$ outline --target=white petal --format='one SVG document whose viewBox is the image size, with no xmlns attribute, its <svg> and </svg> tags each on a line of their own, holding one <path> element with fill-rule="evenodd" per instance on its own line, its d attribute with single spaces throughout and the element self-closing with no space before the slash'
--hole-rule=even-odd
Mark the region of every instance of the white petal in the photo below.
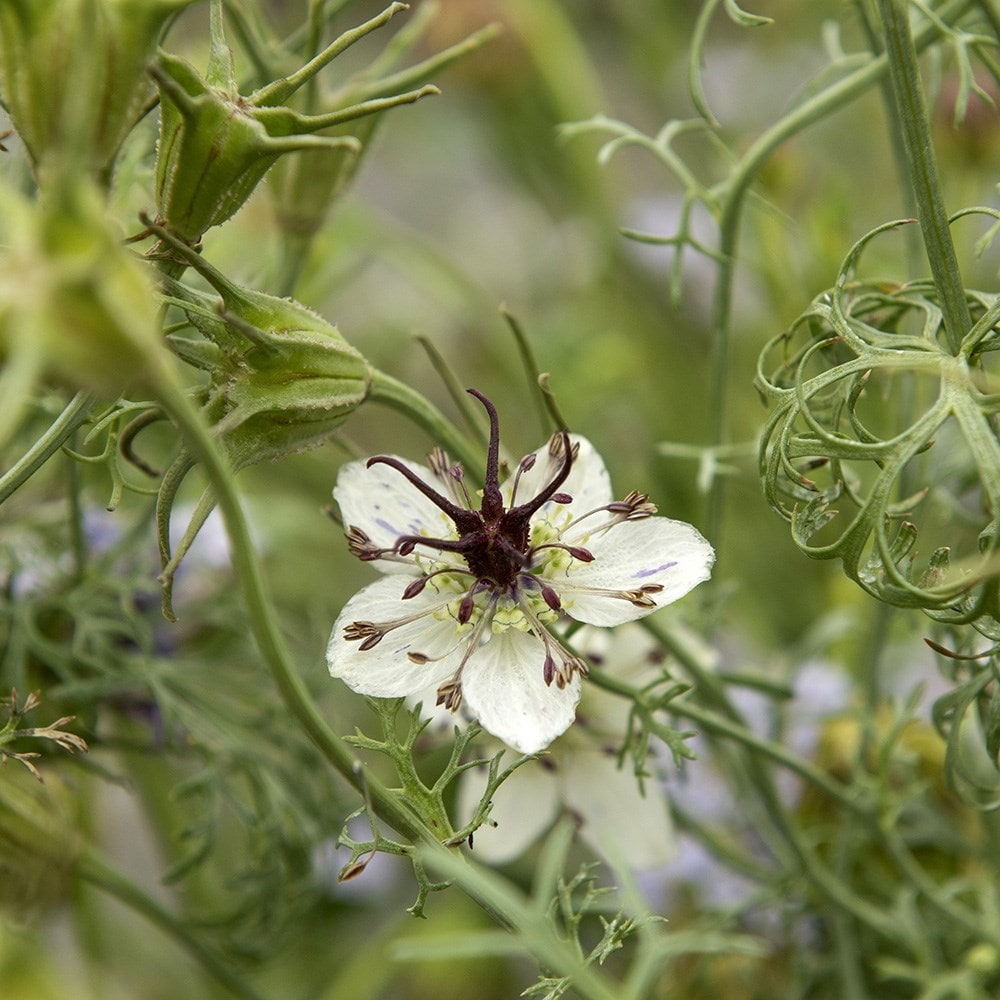
<svg viewBox="0 0 1000 1000">
<path fill-rule="evenodd" d="M 565 507 L 550 502 L 543 506 L 538 516 L 543 517 L 560 509 L 577 517 L 594 508 L 604 506 L 613 500 L 609 474 L 601 457 L 587 439 L 574 435 L 570 435 L 571 444 L 580 446 L 566 481 L 559 488 L 558 492 L 568 494 L 574 498 L 572 504 Z M 534 467 L 521 475 L 513 505 L 527 503 L 553 481 L 562 464 L 551 456 L 547 444 L 534 452 L 536 459 Z M 506 504 L 510 505 L 510 493 L 514 480 L 512 475 L 503 484 L 502 491 Z"/>
<path fill-rule="evenodd" d="M 415 597 L 404 601 L 401 594 L 409 581 L 393 577 L 378 579 L 348 601 L 334 625 L 327 651 L 327 661 L 331 676 L 342 678 L 350 688 L 358 693 L 385 698 L 420 694 L 430 686 L 440 684 L 455 672 L 461 657 L 461 648 L 452 650 L 457 640 L 456 626 L 451 617 L 442 622 L 429 613 L 411 623 L 392 630 L 373 648 L 361 651 L 359 640 L 349 641 L 344 638 L 344 628 L 357 621 L 388 622 L 428 609 L 443 599 L 429 587 Z M 444 658 L 440 661 L 416 664 L 408 660 L 408 652 Z"/>
<path fill-rule="evenodd" d="M 709 577 L 715 556 L 713 548 L 694 527 L 686 523 L 661 517 L 654 517 L 637 521 L 626 521 L 589 539 L 585 545 L 595 557 L 592 563 L 575 562 L 567 576 L 550 581 L 562 600 L 564 609 L 575 619 L 594 625 L 611 626 L 638 619 L 680 598 Z M 655 604 L 653 608 L 638 607 L 626 600 L 587 592 L 583 588 L 595 588 L 618 592 L 635 590 L 645 585 L 662 586 L 662 591 L 648 595 Z"/>
<path fill-rule="evenodd" d="M 391 548 L 400 536 L 424 534 L 438 538 L 457 538 L 455 527 L 450 518 L 416 488 L 395 468 L 379 463 L 367 468 L 364 460 L 346 463 L 339 471 L 333 495 L 340 509 L 345 526 L 361 528 L 379 548 Z M 430 469 L 416 463 L 405 461 L 406 465 L 420 478 L 438 490 L 439 485 Z M 372 562 L 376 568 L 386 573 L 413 572 L 404 564 L 383 560 Z"/>
<path fill-rule="evenodd" d="M 516 858 L 544 833 L 555 820 L 559 807 L 558 783 L 555 773 L 537 760 L 522 764 L 495 793 L 489 821 L 475 832 L 473 856 L 488 863 L 503 864 Z M 469 822 L 478 807 L 486 785 L 486 767 L 466 771 L 459 780 L 456 808 L 461 823 Z"/>
<path fill-rule="evenodd" d="M 546 686 L 543 675 L 545 649 L 540 638 L 515 628 L 509 628 L 491 636 L 487 643 L 475 653 L 465 668 L 462 681 L 462 690 L 467 707 L 485 729 L 522 753 L 534 753 L 543 749 L 572 724 L 580 694 L 580 680 L 578 675 L 561 691 L 555 683 Z"/>
<path fill-rule="evenodd" d="M 628 761 L 619 769 L 616 757 L 599 750 L 586 751 L 575 748 L 571 752 L 561 755 L 562 797 L 565 805 L 577 814 L 581 821 L 580 834 L 589 847 L 614 865 L 623 862 L 635 870 L 647 870 L 668 863 L 677 855 L 677 845 L 671 817 L 662 787 L 656 779 L 645 780 L 645 797 L 641 793 Z"/>
</svg>

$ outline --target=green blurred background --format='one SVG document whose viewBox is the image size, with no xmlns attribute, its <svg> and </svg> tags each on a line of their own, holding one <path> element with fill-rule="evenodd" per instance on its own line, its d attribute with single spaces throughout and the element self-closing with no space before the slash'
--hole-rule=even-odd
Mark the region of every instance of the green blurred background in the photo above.
<svg viewBox="0 0 1000 1000">
<path fill-rule="evenodd" d="M 504 28 L 496 40 L 435 79 L 443 94 L 388 116 L 355 183 L 333 208 L 309 255 L 293 294 L 328 317 L 377 367 L 419 388 L 452 417 L 457 412 L 417 335 L 426 338 L 464 384 L 488 393 L 500 410 L 505 446 L 517 457 L 543 440 L 533 389 L 499 306 L 521 322 L 572 431 L 589 437 L 607 461 L 616 489 L 647 491 L 665 514 L 705 527 L 706 507 L 695 459 L 662 454 L 661 443 L 711 446 L 714 263 L 687 253 L 679 300 L 668 286 L 674 249 L 629 242 L 619 226 L 671 235 L 684 193 L 660 163 L 634 148 L 599 166 L 595 137 L 560 138 L 559 125 L 604 114 L 654 134 L 665 121 L 694 114 L 686 83 L 688 51 L 699 5 L 681 0 L 443 0 L 421 54 L 429 54 L 494 21 Z M 113 740 L 94 739 L 87 770 L 71 768 L 67 780 L 87 787 L 81 827 L 117 865 L 158 894 L 160 874 L 205 844 L 213 860 L 172 888 L 205 918 L 203 933 L 250 973 L 264 996 L 341 1000 L 512 998 L 535 976 L 529 962 L 411 960 L 454 931 L 488 923 L 457 891 L 431 898 L 426 923 L 405 915 L 413 894 L 405 862 L 381 856 L 354 884 L 336 887 L 334 874 L 347 857 L 322 851 L 355 803 L 284 717 L 251 648 L 225 566 L 210 562 L 210 537 L 198 539 L 190 576 L 177 579 L 179 623 L 172 632 L 159 618 L 152 537 L 147 548 L 96 556 L 85 613 L 126 623 L 100 639 L 121 658 L 83 668 L 77 678 L 31 678 L 60 684 L 50 705 L 85 705 L 88 685 L 120 692 Z M 846 249 L 869 228 L 912 211 L 899 189 L 880 95 L 872 93 L 780 148 L 757 183 L 740 242 L 728 397 L 733 440 L 748 446 L 729 466 L 715 587 L 689 614 L 724 621 L 737 661 L 777 673 L 821 629 L 830 608 L 850 622 L 863 602 L 832 565 L 806 563 L 760 495 L 752 446 L 765 412 L 751 384 L 757 353 L 833 280 Z M 361 703 L 327 678 L 322 654 L 337 610 L 373 574 L 350 557 L 337 526 L 324 515 L 339 464 L 348 455 L 390 452 L 419 459 L 434 443 L 391 411 L 367 405 L 345 425 L 342 441 L 240 475 L 280 616 L 303 675 L 340 732 L 372 722 Z M 0 994 L 7 1000 L 172 1000 L 223 995 L 175 945 L 88 885 L 61 884 L 57 872 L 26 912 L 0 923 Z M 775 25 L 741 30 L 720 15 L 713 24 L 703 75 L 724 143 L 737 155 L 789 107 L 826 63 L 827 20 L 836 19 L 849 50 L 861 37 L 851 4 L 759 3 Z M 237 282 L 277 293 L 284 250 L 267 182 L 234 219 L 205 237 L 204 256 Z M 947 200 L 951 208 L 990 200 L 1000 144 L 995 110 L 977 102 L 959 130 L 944 99 L 934 119 Z M 4 510 L 3 542 L 27 538 L 43 569 L 58 562 L 68 461 L 57 460 Z M 149 206 L 153 120 L 132 137 L 119 172 L 115 199 L 124 219 Z M 79 469 L 94 520 L 118 536 L 149 521 L 150 498 L 127 493 L 115 515 L 103 515 L 109 483 L 101 469 Z M 207 7 L 196 4 L 171 31 L 167 46 L 204 65 Z M 728 163 L 702 136 L 690 135 L 677 148 L 706 185 L 723 179 Z M 960 244 L 969 285 L 991 287 L 996 266 L 971 256 L 972 235 Z M 907 277 L 903 239 L 873 253 L 872 270 Z M 374 35 L 326 71 L 336 77 L 363 63 L 382 41 Z M 265 7 L 278 31 L 298 24 L 304 4 L 288 2 Z M 380 10 L 379 3 L 348 3 L 334 23 L 345 28 Z M 738 967 L 688 996 L 744 996 L 718 984 L 740 980 Z M 26 444 L 58 407 L 54 392 L 22 432 Z M 157 744 L 148 714 L 159 696 L 170 708 Z M 0 165 L 11 183 L 24 183 L 16 144 Z M 32 611 L 39 623 L 69 611 L 64 597 Z M 716 235 L 707 211 L 695 229 L 710 246 Z M 100 710 L 81 711 L 83 728 L 101 724 Z M 31 780 L 10 766 L 2 780 Z M 195 475 L 185 491 L 192 503 L 200 486 Z M 527 879 L 531 857 L 512 870 Z M 164 448 L 153 433 L 143 447 Z"/>
</svg>

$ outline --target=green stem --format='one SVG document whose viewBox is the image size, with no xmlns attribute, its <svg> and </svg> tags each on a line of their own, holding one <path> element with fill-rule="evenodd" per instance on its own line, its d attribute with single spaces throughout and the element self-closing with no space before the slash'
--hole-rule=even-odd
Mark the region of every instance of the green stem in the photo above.
<svg viewBox="0 0 1000 1000">
<path fill-rule="evenodd" d="M 200 938 L 172 914 L 123 875 L 108 865 L 91 851 L 81 858 L 78 869 L 80 877 L 113 897 L 147 919 L 190 953 L 212 977 L 235 996 L 248 1000 L 262 1000 L 261 995 L 230 970 L 209 950 L 205 947 Z"/>
<path fill-rule="evenodd" d="M 759 737 L 741 723 L 694 704 L 687 698 L 679 698 L 669 703 L 670 713 L 697 723 L 716 735 L 723 736 L 742 744 L 750 750 L 770 759 L 797 774 L 851 811 L 870 818 L 874 810 L 849 789 L 832 779 L 823 771 L 784 748 L 781 744 Z M 587 677 L 600 687 L 619 695 L 637 704 L 651 708 L 648 696 L 639 688 L 602 671 L 592 669 Z"/>
<path fill-rule="evenodd" d="M 366 774 L 361 763 L 321 716 L 293 665 L 266 592 L 259 564 L 255 556 L 246 521 L 233 485 L 232 474 L 187 394 L 172 381 L 162 380 L 158 388 L 161 404 L 180 429 L 191 454 L 199 462 L 214 493 L 230 538 L 235 575 L 242 590 L 252 634 L 284 700 L 307 734 L 333 766 L 359 791 L 370 796 L 377 814 L 397 830 L 415 841 L 434 837 L 421 821 L 400 803 L 399 798 L 372 775 Z"/>
<path fill-rule="evenodd" d="M 471 866 L 459 855 L 437 852 L 433 856 L 423 855 L 428 864 L 445 877 L 454 880 L 473 898 L 493 900 L 507 917 L 511 926 L 526 948 L 545 966 L 571 978 L 573 994 L 591 1000 L 639 1000 L 625 991 L 621 984 L 612 985 L 594 968 L 585 962 L 570 943 L 555 937 L 547 908 L 534 905 L 500 876 L 480 866 Z"/>
<path fill-rule="evenodd" d="M 902 131 L 918 217 L 933 280 L 941 305 L 946 336 L 953 355 L 958 355 L 964 334 L 971 328 L 971 319 L 939 184 L 916 52 L 909 24 L 908 5 L 900 0 L 879 0 L 892 92 Z"/>
<path fill-rule="evenodd" d="M 994 34 L 1000 39 L 1000 4 L 995 0 L 979 0 L 979 6 L 982 12 L 989 22 Z"/>
<path fill-rule="evenodd" d="M 415 338 L 427 355 L 432 366 L 446 388 L 454 406 L 460 414 L 463 422 L 472 434 L 476 437 L 484 454 L 487 447 L 487 436 L 478 420 L 482 415 L 482 407 L 474 408 L 471 395 L 467 394 L 461 382 L 433 341 L 424 334 L 417 332 Z"/>
<path fill-rule="evenodd" d="M 68 521 L 69 535 L 74 567 L 73 579 L 76 583 L 83 579 L 87 566 L 87 545 L 83 521 L 84 514 L 81 493 L 81 481 L 79 465 L 73 458 L 67 458 L 68 465 L 67 476 Z"/>
<path fill-rule="evenodd" d="M 904 214 L 912 216 L 916 212 L 912 187 L 909 181 L 909 173 L 902 127 L 897 115 L 890 81 L 885 76 L 880 83 L 880 98 L 885 110 L 885 121 L 889 136 L 889 145 L 893 159 L 897 186 L 900 190 Z M 867 43 L 872 53 L 878 55 L 885 51 L 878 25 L 873 22 L 868 0 L 854 0 L 855 16 L 862 29 Z M 922 254 L 920 233 L 908 226 L 902 235 L 906 241 L 909 273 L 918 273 L 922 268 Z"/>
<path fill-rule="evenodd" d="M 345 32 L 325 49 L 297 71 L 257 90 L 250 98 L 252 103 L 257 107 L 276 106 L 283 103 L 297 90 L 310 80 L 323 68 L 344 51 L 373 31 L 384 25 L 398 12 L 406 9 L 406 3 L 394 2 L 379 14 L 360 25 Z"/>
<path fill-rule="evenodd" d="M 947 889 L 943 889 L 934 883 L 914 857 L 902 837 L 895 830 L 885 830 L 884 843 L 899 867 L 914 887 L 954 924 L 960 925 L 967 933 L 981 941 L 989 943 L 994 949 L 1000 951 L 1000 936 L 992 929 L 990 921 L 983 919 L 983 915 L 968 908 Z"/>
<path fill-rule="evenodd" d="M 798 828 L 782 802 L 770 772 L 758 756 L 745 754 L 742 761 L 747 780 L 746 787 L 752 789 L 775 832 L 797 863 L 802 874 L 839 909 L 892 941 L 901 941 L 900 929 L 881 910 L 858 895 L 823 862 L 809 838 Z M 738 737 L 743 743 L 755 738 L 727 695 L 722 684 L 701 659 L 658 623 L 648 619 L 642 623 L 678 660 L 695 683 L 697 693 L 717 707 L 721 719 L 713 718 L 714 712 L 703 716 L 702 721 L 721 727 L 729 737 Z M 682 699 L 670 705 L 670 710 L 680 714 L 691 708 L 702 714 L 699 708 Z M 868 822 L 877 831 L 877 817 L 869 811 Z M 838 801 L 844 801 L 844 792 L 833 793 Z M 856 801 L 851 804 L 855 811 L 864 807 Z M 780 756 L 786 756 L 780 748 L 776 748 Z"/>
<path fill-rule="evenodd" d="M 47 462 L 88 418 L 94 399 L 89 393 L 81 392 L 73 397 L 49 428 L 39 437 L 28 451 L 6 472 L 0 478 L 0 505 L 4 502 Z"/>
</svg>

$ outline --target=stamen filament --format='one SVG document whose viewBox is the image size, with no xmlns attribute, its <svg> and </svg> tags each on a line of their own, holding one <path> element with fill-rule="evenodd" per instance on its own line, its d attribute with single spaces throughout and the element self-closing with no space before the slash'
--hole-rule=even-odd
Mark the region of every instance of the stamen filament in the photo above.
<svg viewBox="0 0 1000 1000">
<path fill-rule="evenodd" d="M 456 574 L 473 575 L 469 570 L 456 567 L 446 567 L 417 578 L 410 583 L 405 589 L 402 596 L 403 600 L 411 599 L 423 591 L 429 581 L 436 576 Z"/>
<path fill-rule="evenodd" d="M 464 472 L 460 463 L 453 463 L 447 453 L 439 446 L 435 446 L 428 456 L 428 464 L 437 479 L 444 484 L 453 501 L 460 506 L 464 503 L 471 509 L 473 505 L 463 484 L 461 492 L 457 489 L 458 482 Z"/>
<path fill-rule="evenodd" d="M 622 500 L 613 502 L 590 510 L 575 517 L 565 529 L 567 533 L 585 519 L 599 513 L 606 512 L 612 515 L 606 523 L 590 529 L 591 533 L 602 532 L 624 521 L 644 519 L 654 515 L 657 510 L 655 504 L 649 502 L 647 495 L 633 491 Z"/>
<path fill-rule="evenodd" d="M 653 608 L 658 605 L 649 595 L 660 593 L 665 589 L 661 584 L 646 584 L 631 590 L 616 590 L 582 585 L 566 581 L 559 584 L 563 590 L 571 590 L 576 593 L 625 600 L 637 607 L 646 608 Z"/>
<path fill-rule="evenodd" d="M 454 712 L 460 706 L 462 700 L 461 679 L 464 668 L 474 653 L 478 650 L 482 633 L 487 624 L 492 621 L 495 611 L 498 599 L 497 595 L 493 595 L 488 605 L 484 608 L 481 616 L 468 637 L 466 649 L 459 664 L 453 676 L 438 688 L 436 704 Z"/>
<path fill-rule="evenodd" d="M 566 649 L 561 643 L 544 625 L 535 613 L 528 601 L 521 599 L 518 604 L 538 638 L 542 641 L 546 655 L 543 668 L 545 684 L 550 686 L 554 679 L 559 689 L 563 689 L 572 679 L 574 672 L 578 672 L 585 677 L 589 671 L 586 662 Z M 557 655 L 553 657 L 553 649 Z M 557 666 L 557 656 L 559 661 Z"/>
<path fill-rule="evenodd" d="M 522 474 L 533 468 L 537 460 L 536 454 L 532 453 L 523 458 L 519 464 L 514 479 L 508 504 L 509 508 L 514 506 L 518 488 Z"/>
<path fill-rule="evenodd" d="M 554 543 L 544 543 L 533 547 L 529 553 L 532 554 L 543 549 L 550 548 L 556 548 L 561 549 L 569 553 L 573 558 L 586 563 L 594 561 L 595 557 L 589 550 L 581 546 L 573 546 L 568 544 L 552 542 Z"/>
<path fill-rule="evenodd" d="M 567 431 L 558 432 L 557 437 L 561 442 L 562 465 L 548 485 L 530 501 L 509 510 L 505 516 L 512 519 L 522 519 L 527 520 L 555 495 L 570 473 L 574 459 L 573 449 Z"/>
<path fill-rule="evenodd" d="M 354 621 L 344 627 L 344 638 L 349 641 L 364 640 L 361 649 L 373 648 L 389 632 L 418 620 L 448 607 L 454 600 L 452 596 L 404 617 L 384 622 L 373 622 L 365 620 Z M 369 645 L 365 645 L 369 640 L 375 638 Z"/>
</svg>

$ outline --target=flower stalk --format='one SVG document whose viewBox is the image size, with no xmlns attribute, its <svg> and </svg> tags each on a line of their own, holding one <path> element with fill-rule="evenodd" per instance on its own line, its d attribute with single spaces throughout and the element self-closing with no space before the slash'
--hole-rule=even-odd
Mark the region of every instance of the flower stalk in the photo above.
<svg viewBox="0 0 1000 1000">
<path fill-rule="evenodd" d="M 378 815 L 404 835 L 415 841 L 434 839 L 431 832 L 420 819 L 402 806 L 397 797 L 374 776 L 366 773 L 364 767 L 322 717 L 295 669 L 275 616 L 254 551 L 246 520 L 234 487 L 231 470 L 191 400 L 175 381 L 162 380 L 157 389 L 161 404 L 180 430 L 191 453 L 200 464 L 214 492 L 229 535 L 235 574 L 241 588 L 247 611 L 249 626 L 264 660 L 284 700 L 305 731 L 330 763 L 360 792 L 368 792 Z"/>
<path fill-rule="evenodd" d="M 471 898 L 504 927 L 523 929 L 527 910 L 497 876 L 490 875 L 451 848 L 444 847 L 433 829 L 363 765 L 323 718 L 294 667 L 267 593 L 245 519 L 226 461 L 190 399 L 176 381 L 163 379 L 157 387 L 160 403 L 180 429 L 189 450 L 201 464 L 217 499 L 229 536 L 236 578 L 239 582 L 254 639 L 286 705 L 330 764 L 369 802 L 375 814 L 420 848 L 418 858 L 449 876 L 456 872 L 455 880 Z M 561 941 L 541 911 L 529 921 L 534 932 L 525 939 L 533 953 L 546 964 L 572 976 L 577 989 L 587 1000 L 611 1000 L 616 994 L 603 975 L 583 965 Z"/>
<path fill-rule="evenodd" d="M 945 333 L 953 356 L 959 353 L 963 337 L 972 323 L 940 188 L 916 53 L 909 22 L 908 5 L 900 0 L 879 0 L 889 77 L 904 142 L 912 187 L 925 248 L 944 316 Z"/>
<path fill-rule="evenodd" d="M 79 392 L 73 396 L 50 426 L 14 464 L 0 476 L 0 505 L 4 502 L 41 468 L 73 435 L 87 421 L 94 402 L 94 396 L 87 392 Z"/>
</svg>

